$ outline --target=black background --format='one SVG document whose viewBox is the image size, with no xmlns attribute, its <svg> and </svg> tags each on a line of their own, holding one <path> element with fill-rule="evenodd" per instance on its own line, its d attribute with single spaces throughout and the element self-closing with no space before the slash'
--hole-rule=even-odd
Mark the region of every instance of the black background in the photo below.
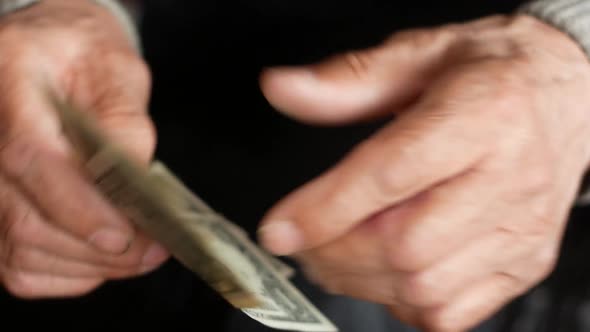
<svg viewBox="0 0 590 332">
<path fill-rule="evenodd" d="M 252 232 L 265 211 L 284 195 L 319 174 L 339 159 L 357 142 L 372 133 L 380 124 L 331 128 L 305 126 L 294 122 L 273 111 L 261 95 L 257 81 L 260 70 L 269 65 L 308 63 L 340 51 L 373 45 L 393 32 L 406 28 L 432 26 L 450 22 L 465 21 L 496 13 L 508 13 L 518 5 L 518 1 L 472 1 L 300 0 L 279 1 L 275 0 L 150 0 L 145 2 L 145 13 L 142 19 L 141 32 L 144 39 L 144 53 L 154 75 L 154 87 L 150 111 L 157 125 L 159 138 L 157 155 L 193 189 L 214 207 Z M 196 278 L 171 260 L 161 269 L 145 277 L 109 283 L 97 291 L 78 299 L 43 301 L 21 301 L 0 293 L 0 319 L 5 322 L 13 320 L 22 326 L 37 325 L 54 330 L 154 329 L 167 330 L 185 323 L 191 331 L 218 331 L 228 306 Z M 572 222 L 560 268 L 563 273 L 557 273 L 549 280 L 560 308 L 549 307 L 547 315 L 536 314 L 539 321 L 564 322 L 561 331 L 574 331 L 571 315 L 585 293 L 587 276 L 584 258 L 587 249 L 584 217 L 587 211 L 575 210 L 576 222 Z M 511 312 L 523 314 L 517 300 Z M 558 331 L 557 327 L 548 325 L 546 331 Z M 204 328 L 203 321 L 213 325 Z"/>
</svg>

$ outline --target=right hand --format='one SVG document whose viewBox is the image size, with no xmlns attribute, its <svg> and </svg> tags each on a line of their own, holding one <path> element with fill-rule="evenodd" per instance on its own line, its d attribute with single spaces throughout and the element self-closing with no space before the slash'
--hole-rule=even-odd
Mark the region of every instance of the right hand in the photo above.
<svg viewBox="0 0 590 332">
<path fill-rule="evenodd" d="M 93 290 L 109 279 L 133 277 L 154 270 L 169 257 L 163 248 L 142 234 L 101 195 L 74 160 L 71 148 L 60 130 L 59 120 L 47 101 L 43 88 L 48 86 L 95 118 L 103 130 L 134 157 L 145 163 L 151 159 L 155 144 L 155 131 L 146 111 L 150 88 L 149 71 L 131 44 L 117 20 L 105 9 L 89 1 L 45 0 L 38 4 L 2 18 L 0 22 L 0 158 L 0 282 L 13 295 L 23 298 L 36 298 L 80 296 Z"/>
</svg>

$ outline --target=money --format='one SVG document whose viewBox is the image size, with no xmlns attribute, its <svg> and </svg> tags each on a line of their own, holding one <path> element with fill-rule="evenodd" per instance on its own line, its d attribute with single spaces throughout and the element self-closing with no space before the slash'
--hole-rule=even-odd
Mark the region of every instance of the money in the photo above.
<svg viewBox="0 0 590 332">
<path fill-rule="evenodd" d="M 231 304 L 252 318 L 272 328 L 300 331 L 326 332 L 337 331 L 336 327 L 313 306 L 287 279 L 294 273 L 292 269 L 257 246 L 242 229 L 214 210 L 190 190 L 161 162 L 155 161 L 147 168 L 140 166 L 104 137 L 88 117 L 68 104 L 52 98 L 61 120 L 64 133 L 73 145 L 90 176 L 103 194 L 123 213 L 148 235 L 159 242 L 181 263 L 205 281 Z"/>
</svg>

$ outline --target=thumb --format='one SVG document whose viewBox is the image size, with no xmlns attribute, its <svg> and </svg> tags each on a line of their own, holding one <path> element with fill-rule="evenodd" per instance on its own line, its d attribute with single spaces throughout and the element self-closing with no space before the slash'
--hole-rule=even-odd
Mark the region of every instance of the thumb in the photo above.
<svg viewBox="0 0 590 332">
<path fill-rule="evenodd" d="M 441 64 L 442 55 L 454 38 L 449 34 L 440 34 L 433 30 L 412 30 L 395 35 L 384 43 L 374 48 L 350 52 L 332 57 L 318 64 L 296 67 L 277 67 L 264 70 L 260 79 L 262 91 L 269 102 L 281 112 L 300 121 L 315 124 L 338 125 L 377 117 L 392 113 L 415 100 Z"/>
</svg>

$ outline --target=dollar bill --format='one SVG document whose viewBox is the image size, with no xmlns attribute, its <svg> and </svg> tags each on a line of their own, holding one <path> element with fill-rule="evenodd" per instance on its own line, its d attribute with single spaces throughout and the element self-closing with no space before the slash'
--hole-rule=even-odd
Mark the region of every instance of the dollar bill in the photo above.
<svg viewBox="0 0 590 332">
<path fill-rule="evenodd" d="M 287 279 L 294 273 L 292 269 L 257 246 L 242 229 L 214 210 L 190 190 L 161 162 L 155 161 L 147 168 L 136 163 L 101 134 L 90 118 L 67 103 L 51 98 L 61 120 L 64 133 L 73 145 L 90 176 L 104 195 L 144 232 L 165 246 L 176 259 L 206 282 L 231 304 L 252 318 L 270 327 L 285 330 L 326 332 L 337 331 L 336 327 L 309 302 Z"/>
<path fill-rule="evenodd" d="M 152 166 L 152 174 L 154 174 L 167 185 L 174 186 L 177 193 L 182 193 L 188 199 L 201 211 L 213 214 L 216 213 L 210 206 L 192 192 L 175 176 L 168 170 L 164 164 L 158 161 L 155 161 Z M 286 278 L 290 278 L 295 274 L 295 270 L 285 263 L 265 251 L 260 250 L 261 254 L 265 256 L 266 259 L 273 267 L 277 271 Z M 219 220 L 224 226 L 227 231 L 232 233 L 232 235 L 244 241 L 250 241 L 247 232 L 233 223 L 229 222 L 226 218 L 220 218 Z"/>
</svg>

